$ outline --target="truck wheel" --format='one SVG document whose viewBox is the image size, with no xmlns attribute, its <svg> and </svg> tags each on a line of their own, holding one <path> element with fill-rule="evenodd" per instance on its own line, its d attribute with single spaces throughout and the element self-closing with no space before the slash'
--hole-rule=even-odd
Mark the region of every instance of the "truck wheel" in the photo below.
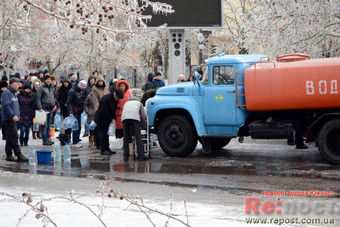
<svg viewBox="0 0 340 227">
<path fill-rule="evenodd" d="M 177 115 L 172 115 L 167 117 L 163 120 L 159 126 L 158 131 L 159 142 L 162 149 L 167 155 L 177 157 L 184 157 L 192 153 L 196 147 L 197 143 L 197 139 L 196 132 L 192 123 L 187 119 L 183 116 Z"/>
<path fill-rule="evenodd" d="M 202 153 L 208 154 L 216 150 L 218 150 L 222 148 L 228 144 L 230 142 L 231 138 L 211 138 L 207 137 L 209 138 L 204 138 L 200 140 L 200 141 L 202 145 Z"/>
<path fill-rule="evenodd" d="M 338 119 L 334 119 L 329 121 L 328 121 L 320 130 L 317 143 L 318 143 L 318 148 L 320 153 L 322 157 L 328 161 L 333 164 L 340 164 L 340 120 Z"/>
<path fill-rule="evenodd" d="M 212 141 L 212 145 L 211 145 L 213 150 L 218 150 L 222 148 L 228 144 L 229 144 L 229 143 L 231 140 L 231 138 L 213 138 Z"/>
</svg>

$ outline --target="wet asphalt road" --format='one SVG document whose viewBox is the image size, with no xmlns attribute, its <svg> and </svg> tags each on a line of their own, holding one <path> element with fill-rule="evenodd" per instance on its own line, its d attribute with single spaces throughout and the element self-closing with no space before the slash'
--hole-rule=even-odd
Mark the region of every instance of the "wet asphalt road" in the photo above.
<svg viewBox="0 0 340 227">
<path fill-rule="evenodd" d="M 308 201 L 335 201 L 338 209 L 337 220 L 340 216 L 340 175 L 339 166 L 331 165 L 323 160 L 314 144 L 308 144 L 309 149 L 303 150 L 296 150 L 294 146 L 288 146 L 285 140 L 254 140 L 246 138 L 242 145 L 235 138 L 224 148 L 210 155 L 202 155 L 200 143 L 192 154 L 185 158 L 176 158 L 167 156 L 157 147 L 153 146 L 152 159 L 142 162 L 131 159 L 127 162 L 123 162 L 122 145 L 122 140 L 110 139 L 111 149 L 117 151 L 116 155 L 106 156 L 100 155 L 98 150 L 87 147 L 87 138 L 82 138 L 84 147 L 80 149 L 72 148 L 72 165 L 39 164 L 36 169 L 31 167 L 26 163 L 14 163 L 6 162 L 4 153 L 0 161 L 0 170 L 5 171 L 33 174 L 53 175 L 96 180 L 108 180 L 129 183 L 138 183 L 158 186 L 163 185 L 175 188 L 197 189 L 204 190 L 209 194 L 206 199 L 210 201 L 214 200 L 219 204 L 229 206 L 236 206 L 243 211 L 244 198 L 248 196 L 271 199 L 262 195 L 262 191 L 327 191 L 334 192 L 333 196 L 292 197 L 288 199 L 308 199 Z M 38 140 L 30 140 L 31 145 L 35 145 L 36 150 L 50 148 L 54 147 L 42 147 Z M 0 149 L 4 152 L 4 141 L 0 141 Z M 23 147 L 23 153 L 27 155 L 29 147 Z"/>
<path fill-rule="evenodd" d="M 36 169 L 31 169 L 27 163 L 14 163 L 6 162 L 4 153 L 0 161 L 0 169 L 5 171 L 74 177 L 97 179 L 107 179 L 123 181 L 136 181 L 192 187 L 197 186 L 211 188 L 217 188 L 221 190 L 252 191 L 260 191 L 267 188 L 298 190 L 304 189 L 331 190 L 340 194 L 340 175 L 339 166 L 329 164 L 323 160 L 314 144 L 309 144 L 309 149 L 303 150 L 296 150 L 294 146 L 288 146 L 284 140 L 257 140 L 247 139 L 241 144 L 235 138 L 224 148 L 210 155 L 202 154 L 200 143 L 192 154 L 185 158 L 170 157 L 164 154 L 158 146 L 153 147 L 151 160 L 141 162 L 135 161 L 131 156 L 129 162 L 124 162 L 121 148 L 123 140 L 110 139 L 111 149 L 117 151 L 116 155 L 106 156 L 100 155 L 98 150 L 87 147 L 87 138 L 82 139 L 83 148 L 72 148 L 72 161 L 71 166 L 48 164 L 39 164 Z M 42 146 L 40 141 L 31 139 L 28 145 L 34 145 L 36 150 L 45 149 L 53 149 L 53 147 Z M 28 154 L 28 147 L 22 147 L 23 153 Z M 4 141 L 0 141 L 0 148 L 4 151 Z M 312 182 L 328 182 L 316 185 Z"/>
</svg>

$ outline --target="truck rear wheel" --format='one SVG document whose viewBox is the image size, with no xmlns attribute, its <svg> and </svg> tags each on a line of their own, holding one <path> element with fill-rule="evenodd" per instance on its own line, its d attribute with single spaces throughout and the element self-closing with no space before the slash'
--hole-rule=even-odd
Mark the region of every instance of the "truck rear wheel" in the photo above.
<svg viewBox="0 0 340 227">
<path fill-rule="evenodd" d="M 328 121 L 321 129 L 319 133 L 318 140 L 318 145 L 319 151 L 322 157 L 333 164 L 340 164 L 340 120 L 338 119 L 335 119 Z"/>
<path fill-rule="evenodd" d="M 177 115 L 172 115 L 167 117 L 163 120 L 159 126 L 158 131 L 159 142 L 162 149 L 167 155 L 177 157 L 185 157 L 193 152 L 197 145 L 197 138 L 195 129 L 193 124 L 187 119 L 183 116 Z"/>
<path fill-rule="evenodd" d="M 213 138 L 212 141 L 212 149 L 214 150 L 218 150 L 229 144 L 229 143 L 231 139 L 232 138 Z"/>
<path fill-rule="evenodd" d="M 200 141 L 202 145 L 202 153 L 208 154 L 216 150 L 218 150 L 222 148 L 228 144 L 230 142 L 231 138 L 220 138 L 212 137 L 208 137 L 206 138 L 202 138 Z"/>
</svg>

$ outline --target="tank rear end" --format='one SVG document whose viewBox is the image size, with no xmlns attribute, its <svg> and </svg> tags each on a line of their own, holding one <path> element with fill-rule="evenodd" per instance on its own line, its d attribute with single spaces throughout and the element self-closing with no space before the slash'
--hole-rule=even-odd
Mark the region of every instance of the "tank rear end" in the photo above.
<svg viewBox="0 0 340 227">
<path fill-rule="evenodd" d="M 269 61 L 257 63 L 246 70 L 244 79 L 245 83 L 245 94 L 246 106 L 248 111 L 272 111 L 289 110 L 312 109 L 340 109 L 340 96 L 339 92 L 340 80 L 340 58 L 326 58 L 324 59 L 318 59 L 291 61 Z"/>
</svg>

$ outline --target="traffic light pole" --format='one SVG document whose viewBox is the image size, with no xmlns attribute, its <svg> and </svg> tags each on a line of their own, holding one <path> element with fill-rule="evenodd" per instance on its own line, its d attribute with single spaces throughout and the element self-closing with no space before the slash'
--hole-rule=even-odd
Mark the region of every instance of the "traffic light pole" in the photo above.
<svg viewBox="0 0 340 227">
<path fill-rule="evenodd" d="M 185 75 L 185 31 L 184 29 L 172 29 L 170 30 L 169 31 L 169 63 L 168 80 L 168 84 L 172 84 L 177 82 L 178 76 L 180 74 L 182 74 L 188 77 L 188 75 Z"/>
</svg>

